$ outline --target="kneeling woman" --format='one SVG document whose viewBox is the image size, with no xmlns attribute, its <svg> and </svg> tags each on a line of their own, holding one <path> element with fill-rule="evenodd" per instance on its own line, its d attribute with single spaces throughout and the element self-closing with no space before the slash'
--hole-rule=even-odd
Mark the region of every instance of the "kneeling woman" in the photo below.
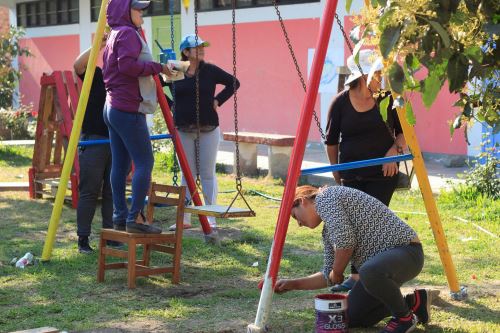
<svg viewBox="0 0 500 333">
<path fill-rule="evenodd" d="M 426 290 L 419 290 L 408 297 L 403 297 L 400 290 L 402 284 L 414 278 L 421 272 L 424 261 L 423 249 L 416 232 L 379 201 L 363 192 L 352 188 L 337 186 L 320 189 L 310 186 L 302 186 L 297 189 L 291 214 L 297 221 L 299 225 L 314 229 L 324 222 L 322 235 L 324 246 L 324 271 L 303 278 L 293 279 L 283 279 L 276 282 L 275 291 L 279 293 L 291 290 L 308 290 L 324 288 L 342 282 L 346 265 L 351 261 L 360 272 L 360 281 L 356 283 L 348 296 L 348 315 L 350 327 L 373 326 L 386 317 L 393 317 L 382 332 L 411 332 L 419 321 L 425 324 L 428 320 L 428 299 Z"/>
</svg>

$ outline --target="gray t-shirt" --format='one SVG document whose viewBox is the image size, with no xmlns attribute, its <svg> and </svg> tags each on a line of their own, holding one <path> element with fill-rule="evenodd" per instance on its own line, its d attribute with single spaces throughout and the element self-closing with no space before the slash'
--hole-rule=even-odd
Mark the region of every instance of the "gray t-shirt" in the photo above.
<svg viewBox="0 0 500 333">
<path fill-rule="evenodd" d="M 361 191 L 352 188 L 341 186 L 334 186 L 322 190 L 315 199 L 317 212 L 324 222 L 324 226 L 322 234 L 324 246 L 324 267 L 323 272 L 326 278 L 332 269 L 335 258 L 335 249 L 353 249 L 351 262 L 358 270 L 368 260 L 378 254 L 392 248 L 409 244 L 411 240 L 417 237 L 416 232 L 399 218 L 386 206 L 380 201 Z"/>
</svg>

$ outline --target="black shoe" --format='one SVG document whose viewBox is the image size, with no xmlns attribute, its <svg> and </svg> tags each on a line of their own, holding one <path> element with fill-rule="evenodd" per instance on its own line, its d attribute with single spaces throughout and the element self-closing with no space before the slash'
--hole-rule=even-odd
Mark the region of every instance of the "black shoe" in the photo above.
<svg viewBox="0 0 500 333">
<path fill-rule="evenodd" d="M 430 307 L 432 298 L 431 294 L 428 290 L 424 289 L 416 289 L 414 292 L 414 303 L 411 309 L 417 317 L 419 323 L 426 324 L 430 321 Z"/>
<path fill-rule="evenodd" d="M 412 332 L 415 328 L 417 324 L 417 320 L 416 316 L 412 313 L 406 318 L 398 318 L 394 317 L 388 322 L 386 326 L 380 333 L 407 333 Z"/>
<path fill-rule="evenodd" d="M 79 253 L 86 254 L 91 254 L 95 251 L 90 247 L 89 243 L 89 239 L 88 236 L 79 236 L 78 241 L 78 245 Z"/>
<path fill-rule="evenodd" d="M 119 231 L 126 231 L 126 225 L 124 224 L 113 224 L 113 229 Z"/>
<path fill-rule="evenodd" d="M 108 240 L 107 239 L 106 244 L 107 246 L 115 248 L 122 248 L 124 247 L 124 243 L 118 241 Z"/>
<path fill-rule="evenodd" d="M 161 229 L 148 224 L 143 224 L 137 223 L 133 222 L 135 223 L 127 223 L 126 226 L 126 231 L 129 233 L 134 233 L 153 234 L 161 234 L 162 230 Z"/>
</svg>

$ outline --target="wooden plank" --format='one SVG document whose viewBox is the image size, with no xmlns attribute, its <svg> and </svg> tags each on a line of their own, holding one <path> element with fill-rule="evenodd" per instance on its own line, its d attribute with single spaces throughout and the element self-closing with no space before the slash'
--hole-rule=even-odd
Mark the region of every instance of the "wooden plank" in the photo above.
<svg viewBox="0 0 500 333">
<path fill-rule="evenodd" d="M 115 257 L 126 259 L 128 256 L 128 255 L 127 251 L 119 250 L 105 247 L 105 248 L 102 249 L 102 253 L 106 254 L 104 255 L 109 255 Z"/>
<path fill-rule="evenodd" d="M 175 248 L 170 246 L 160 245 L 156 244 L 152 244 L 154 245 L 151 245 L 151 250 L 164 253 L 175 254 Z M 175 242 L 175 239 L 174 240 Z"/>
<path fill-rule="evenodd" d="M 186 213 L 190 213 L 198 215 L 212 216 L 221 218 L 240 217 L 252 217 L 256 215 L 252 210 L 232 207 L 228 210 L 228 206 L 214 205 L 205 205 L 203 206 L 186 206 L 184 209 Z"/>
<path fill-rule="evenodd" d="M 120 269 L 127 268 L 127 263 L 125 262 L 116 262 L 118 263 L 114 263 L 104 264 L 104 268 L 105 270 L 110 269 Z"/>
<path fill-rule="evenodd" d="M 271 134 L 252 132 L 238 132 L 238 142 L 250 143 L 267 145 L 276 146 L 281 146 L 292 147 L 294 143 L 295 138 L 294 136 L 275 134 Z M 229 141 L 236 141 L 236 136 L 235 132 L 224 132 L 223 135 L 224 140 Z"/>
<path fill-rule="evenodd" d="M 51 327 L 41 327 L 39 328 L 31 329 L 19 331 L 11 332 L 12 333 L 56 333 L 60 332 L 57 328 Z"/>
<path fill-rule="evenodd" d="M 168 273 L 173 273 L 174 269 L 173 267 L 160 267 L 156 268 L 149 268 L 137 270 L 136 269 L 135 276 L 143 276 L 156 275 Z M 136 267 L 139 266 L 141 265 L 136 265 Z M 142 266 L 140 267 L 145 267 L 143 266 Z"/>
<path fill-rule="evenodd" d="M 28 191 L 29 189 L 29 182 L 0 182 L 0 192 L 13 191 Z"/>
</svg>

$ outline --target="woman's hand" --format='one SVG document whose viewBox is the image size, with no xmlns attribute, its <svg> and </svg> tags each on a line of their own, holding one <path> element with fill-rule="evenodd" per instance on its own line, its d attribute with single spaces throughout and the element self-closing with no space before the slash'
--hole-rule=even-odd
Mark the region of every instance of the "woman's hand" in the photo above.
<svg viewBox="0 0 500 333">
<path fill-rule="evenodd" d="M 173 70 L 168 67 L 171 67 L 167 64 L 163 64 L 162 67 L 162 73 L 166 75 L 168 76 L 166 77 L 173 77 L 171 76 L 175 75 L 176 71 Z"/>
<path fill-rule="evenodd" d="M 336 270 L 332 270 L 329 275 L 329 280 L 330 278 L 331 283 L 336 284 L 340 284 L 344 281 L 344 277 L 342 273 L 338 273 L 334 271 Z"/>
<path fill-rule="evenodd" d="M 294 290 L 293 284 L 293 280 L 283 279 L 279 279 L 276 283 L 273 291 L 279 294 L 284 293 L 288 291 Z"/>
<path fill-rule="evenodd" d="M 389 163 L 383 164 L 382 169 L 384 177 L 391 177 L 395 175 L 399 172 L 397 163 L 395 162 L 391 162 L 393 163 Z M 385 156 L 386 157 L 393 156 L 397 156 L 398 152 L 397 150 L 393 145 L 387 152 Z"/>
<path fill-rule="evenodd" d="M 218 100 L 214 99 L 213 106 L 215 112 L 219 111 L 218 110 L 219 104 Z"/>
</svg>

